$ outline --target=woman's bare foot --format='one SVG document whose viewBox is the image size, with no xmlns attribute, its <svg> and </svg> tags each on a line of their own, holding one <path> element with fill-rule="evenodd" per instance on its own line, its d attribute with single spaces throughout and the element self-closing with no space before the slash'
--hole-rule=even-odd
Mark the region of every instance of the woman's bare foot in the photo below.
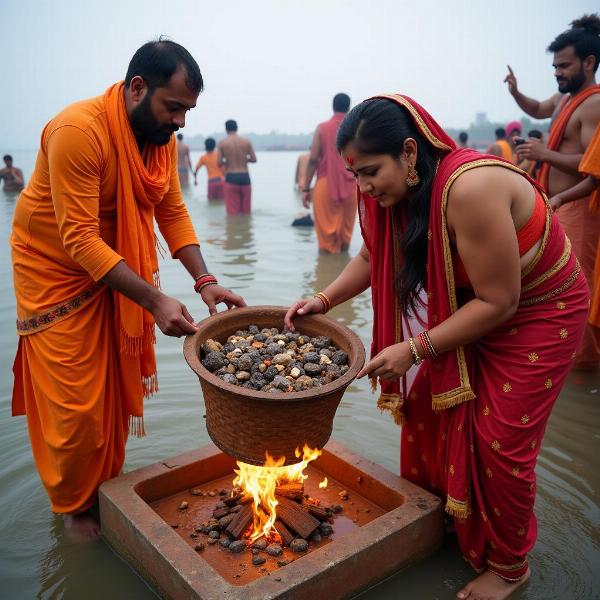
<svg viewBox="0 0 600 600">
<path fill-rule="evenodd" d="M 63 519 L 67 536 L 73 541 L 78 542 L 84 542 L 96 540 L 100 534 L 100 522 L 92 515 L 89 510 L 79 514 L 71 514 L 63 515 Z"/>
<path fill-rule="evenodd" d="M 508 582 L 490 571 L 486 571 L 473 580 L 457 593 L 458 600 L 503 600 L 509 597 L 513 592 L 524 584 L 529 578 L 531 573 L 529 567 L 526 572 L 520 580 L 515 582 Z"/>
</svg>

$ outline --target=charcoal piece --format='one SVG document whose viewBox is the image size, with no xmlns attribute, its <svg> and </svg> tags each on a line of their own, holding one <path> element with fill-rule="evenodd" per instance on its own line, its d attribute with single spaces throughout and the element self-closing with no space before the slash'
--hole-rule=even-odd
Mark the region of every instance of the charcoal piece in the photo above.
<svg viewBox="0 0 600 600">
<path fill-rule="evenodd" d="M 275 365 L 272 365 L 268 366 L 263 375 L 267 381 L 272 382 L 279 372 L 276 367 Z"/>
<path fill-rule="evenodd" d="M 283 548 L 278 544 L 271 544 L 266 548 L 266 552 L 272 556 L 279 556 L 283 553 Z"/>
<path fill-rule="evenodd" d="M 335 352 L 334 352 L 332 357 L 332 362 L 337 365 L 340 366 L 347 365 L 348 363 L 348 354 L 343 351 L 339 350 Z"/>
<path fill-rule="evenodd" d="M 225 506 L 222 508 L 217 508 L 217 510 L 213 511 L 213 516 L 215 519 L 219 519 L 229 514 L 229 509 Z"/>
<path fill-rule="evenodd" d="M 224 537 L 219 539 L 219 545 L 224 548 L 228 548 L 230 546 L 231 542 L 228 537 Z"/>
<path fill-rule="evenodd" d="M 226 530 L 229 525 L 234 518 L 235 518 L 235 514 L 231 513 L 219 519 L 219 521 L 218 526 L 221 531 Z"/>
<path fill-rule="evenodd" d="M 263 537 L 254 542 L 252 546 L 254 548 L 258 550 L 265 550 L 268 544 L 267 540 Z"/>
<path fill-rule="evenodd" d="M 267 560 L 263 557 L 258 555 L 254 555 L 252 559 L 252 563 L 253 565 L 258 566 L 264 564 L 266 561 Z"/>
<path fill-rule="evenodd" d="M 227 361 L 224 355 L 220 352 L 209 352 L 206 356 L 202 361 L 202 365 L 208 370 L 212 372 L 216 371 L 223 367 L 227 365 Z"/>
<path fill-rule="evenodd" d="M 238 540 L 231 542 L 228 547 L 229 550 L 233 553 L 239 553 L 245 550 L 246 546 L 246 542 L 243 540 Z"/>
<path fill-rule="evenodd" d="M 318 364 L 320 359 L 318 353 L 313 351 L 309 351 L 311 352 L 306 352 L 303 357 L 304 359 L 304 363 L 313 363 Z"/>
<path fill-rule="evenodd" d="M 298 553 L 306 552 L 308 548 L 308 543 L 306 540 L 299 538 L 293 540 L 290 544 L 290 549 L 295 552 Z"/>
<path fill-rule="evenodd" d="M 330 346 L 331 342 L 330 338 L 329 338 L 325 336 L 320 336 L 311 340 L 311 342 L 314 346 L 315 348 L 320 349 L 324 349 Z"/>
<path fill-rule="evenodd" d="M 211 530 L 208 535 L 210 539 L 214 539 L 218 540 L 220 538 L 220 534 L 219 531 L 215 530 Z"/>
<path fill-rule="evenodd" d="M 321 374 L 322 366 L 314 363 L 305 363 L 304 368 L 304 370 L 307 376 L 314 377 L 318 376 Z"/>
<path fill-rule="evenodd" d="M 326 523 L 321 523 L 319 529 L 320 532 L 323 537 L 327 537 L 331 536 L 333 532 L 333 528 L 330 524 Z"/>
</svg>

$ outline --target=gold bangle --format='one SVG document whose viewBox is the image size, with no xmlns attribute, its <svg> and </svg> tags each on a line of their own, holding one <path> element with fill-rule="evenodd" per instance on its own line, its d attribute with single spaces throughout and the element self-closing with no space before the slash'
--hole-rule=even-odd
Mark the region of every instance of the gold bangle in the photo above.
<svg viewBox="0 0 600 600">
<path fill-rule="evenodd" d="M 314 297 L 320 299 L 323 304 L 325 309 L 325 313 L 329 312 L 330 311 L 332 307 L 331 302 L 328 296 L 323 292 L 318 292 Z"/>
<path fill-rule="evenodd" d="M 414 360 L 414 364 L 418 366 L 419 365 L 421 364 L 422 360 L 417 351 L 415 343 L 413 338 L 409 336 L 408 343 Z"/>
</svg>

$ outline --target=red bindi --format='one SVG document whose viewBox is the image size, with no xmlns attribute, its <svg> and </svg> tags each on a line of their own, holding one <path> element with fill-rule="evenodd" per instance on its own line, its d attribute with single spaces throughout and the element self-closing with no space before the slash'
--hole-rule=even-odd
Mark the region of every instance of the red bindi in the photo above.
<svg viewBox="0 0 600 600">
<path fill-rule="evenodd" d="M 354 161 L 349 155 L 346 159 L 348 163 L 348 164 L 353 165 L 354 163 Z"/>
</svg>

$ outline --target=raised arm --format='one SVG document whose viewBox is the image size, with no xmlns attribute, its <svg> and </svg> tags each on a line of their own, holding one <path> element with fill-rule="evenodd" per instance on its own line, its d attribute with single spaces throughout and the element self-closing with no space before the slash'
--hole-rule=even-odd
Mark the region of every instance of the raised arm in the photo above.
<svg viewBox="0 0 600 600">
<path fill-rule="evenodd" d="M 323 290 L 318 290 L 314 292 L 322 291 L 329 299 L 332 307 L 342 303 L 351 298 L 361 293 L 370 286 L 371 269 L 368 251 L 364 243 L 359 252 L 346 266 L 337 278 Z M 292 305 L 286 314 L 284 322 L 288 329 L 294 331 L 293 320 L 296 314 L 301 315 L 325 312 L 325 307 L 322 301 L 314 298 L 299 300 Z"/>
<path fill-rule="evenodd" d="M 551 117 L 561 97 L 561 94 L 556 94 L 544 101 L 540 101 L 527 97 L 518 90 L 517 80 L 510 66 L 507 64 L 508 72 L 503 82 L 507 83 L 509 92 L 513 97 L 520 108 L 529 115 L 537 119 L 543 119 Z"/>
</svg>

